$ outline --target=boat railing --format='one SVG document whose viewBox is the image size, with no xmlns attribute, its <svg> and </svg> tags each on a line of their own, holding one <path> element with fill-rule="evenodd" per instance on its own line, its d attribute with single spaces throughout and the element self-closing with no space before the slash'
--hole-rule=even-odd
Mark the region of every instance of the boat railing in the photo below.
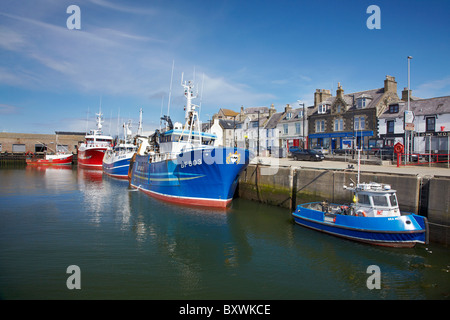
<svg viewBox="0 0 450 320">
<path fill-rule="evenodd" d="M 353 204 L 341 204 L 329 203 L 325 201 L 320 201 L 316 202 L 312 202 L 299 205 L 301 207 L 307 209 L 313 210 L 320 211 L 324 213 L 338 214 L 349 215 L 355 215 L 354 208 Z"/>
</svg>

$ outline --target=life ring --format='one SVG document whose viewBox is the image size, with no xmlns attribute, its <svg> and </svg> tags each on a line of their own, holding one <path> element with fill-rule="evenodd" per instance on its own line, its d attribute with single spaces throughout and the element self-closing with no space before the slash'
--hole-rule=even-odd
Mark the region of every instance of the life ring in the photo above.
<svg viewBox="0 0 450 320">
<path fill-rule="evenodd" d="M 357 213 L 357 217 L 358 216 L 366 217 L 366 213 L 363 211 L 358 211 Z"/>
<path fill-rule="evenodd" d="M 396 143 L 394 146 L 394 152 L 397 153 L 403 153 L 404 147 L 401 143 Z"/>
</svg>

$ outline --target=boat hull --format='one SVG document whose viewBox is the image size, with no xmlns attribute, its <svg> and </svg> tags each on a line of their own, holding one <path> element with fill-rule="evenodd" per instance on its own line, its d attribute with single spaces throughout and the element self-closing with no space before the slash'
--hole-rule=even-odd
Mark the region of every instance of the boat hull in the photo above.
<svg viewBox="0 0 450 320">
<path fill-rule="evenodd" d="M 43 159 L 26 159 L 27 166 L 28 165 L 72 165 L 73 159 L 73 155 L 67 155 L 69 156 L 55 158 Z"/>
<path fill-rule="evenodd" d="M 137 155 L 130 167 L 130 186 L 138 189 L 156 198 L 170 202 L 185 205 L 225 208 L 231 204 L 240 174 L 248 165 L 249 159 L 249 151 L 237 148 L 213 148 L 215 149 L 198 150 L 179 154 L 176 159 L 149 163 L 151 157 Z"/>
<path fill-rule="evenodd" d="M 97 148 L 92 148 L 81 150 L 83 149 L 79 149 L 78 154 L 78 166 L 82 168 L 96 170 L 102 170 L 103 157 L 107 149 L 107 147 L 99 147 Z"/>
<path fill-rule="evenodd" d="M 110 159 L 104 159 L 102 164 L 103 172 L 107 175 L 115 178 L 122 179 L 128 179 L 128 173 L 129 169 L 130 161 L 133 155 L 134 154 L 128 154 L 126 155 L 118 158 L 114 157 Z"/>
<path fill-rule="evenodd" d="M 339 237 L 380 246 L 397 247 L 413 247 L 418 243 L 424 244 L 428 243 L 428 223 L 426 218 L 421 216 L 411 214 L 394 217 L 365 217 L 326 213 L 299 205 L 296 210 L 292 215 L 296 223 L 305 227 L 326 233 Z"/>
</svg>

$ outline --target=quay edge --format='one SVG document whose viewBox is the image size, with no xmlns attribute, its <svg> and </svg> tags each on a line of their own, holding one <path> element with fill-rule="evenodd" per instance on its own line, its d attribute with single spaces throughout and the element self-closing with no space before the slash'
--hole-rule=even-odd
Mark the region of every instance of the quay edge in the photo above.
<svg viewBox="0 0 450 320">
<path fill-rule="evenodd" d="M 236 196 L 247 199 L 271 205 L 283 207 L 292 210 L 300 203 L 327 200 L 331 202 L 348 203 L 352 201 L 350 192 L 342 188 L 342 186 L 356 180 L 357 170 L 314 168 L 284 166 L 272 167 L 262 164 L 250 164 L 242 173 L 239 180 L 239 184 Z M 422 176 L 415 174 L 403 174 L 372 172 L 361 172 L 361 181 L 371 181 L 391 185 L 397 192 L 399 206 L 402 211 L 411 212 L 427 217 L 430 230 L 430 242 L 442 244 L 446 246 L 450 245 L 450 177 L 442 176 Z"/>
</svg>

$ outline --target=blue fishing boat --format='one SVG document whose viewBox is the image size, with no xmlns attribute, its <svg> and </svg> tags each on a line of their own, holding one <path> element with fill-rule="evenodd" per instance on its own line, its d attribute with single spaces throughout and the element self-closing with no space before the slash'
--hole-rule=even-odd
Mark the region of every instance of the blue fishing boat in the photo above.
<svg viewBox="0 0 450 320">
<path fill-rule="evenodd" d="M 428 223 L 426 218 L 416 214 L 400 212 L 395 191 L 388 185 L 376 183 L 359 183 L 358 177 L 358 183 L 344 188 L 353 192 L 353 203 L 348 205 L 330 204 L 326 201 L 300 204 L 292 214 L 295 222 L 300 225 L 336 236 L 352 240 L 376 245 L 392 247 L 414 247 L 417 243 L 422 244 L 428 243 Z"/>
<path fill-rule="evenodd" d="M 237 185 L 240 173 L 249 165 L 249 151 L 241 148 L 217 146 L 216 135 L 201 131 L 197 110 L 198 106 L 193 104 L 194 95 L 193 82 L 182 82 L 186 99 L 184 126 L 177 121 L 174 125 L 168 116 L 161 117 L 166 123 L 165 129 L 157 130 L 147 139 L 140 139 L 140 145 L 131 163 L 129 173 L 130 186 L 157 198 L 170 202 L 186 205 L 214 207 L 226 207 L 230 205 Z"/>
<path fill-rule="evenodd" d="M 120 142 L 112 148 L 106 151 L 102 163 L 102 167 L 105 174 L 115 178 L 122 179 L 128 179 L 128 175 L 129 167 L 131 159 L 137 150 L 137 147 L 133 140 L 131 129 L 131 121 L 123 124 L 124 134 L 124 140 Z M 140 118 L 138 131 L 137 135 L 142 134 L 142 108 L 140 111 Z"/>
</svg>

